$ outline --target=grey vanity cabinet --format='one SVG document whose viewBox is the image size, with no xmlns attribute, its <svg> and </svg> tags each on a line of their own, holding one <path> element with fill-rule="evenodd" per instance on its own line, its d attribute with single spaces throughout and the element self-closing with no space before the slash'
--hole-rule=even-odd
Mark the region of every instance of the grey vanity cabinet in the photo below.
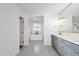
<svg viewBox="0 0 79 59">
<path fill-rule="evenodd" d="M 66 56 L 78 56 L 79 54 L 79 45 L 73 43 L 63 39 L 56 36 L 52 35 L 52 44 L 55 49 L 59 54 L 59 55 Z"/>
<path fill-rule="evenodd" d="M 65 45 L 63 45 L 63 50 L 61 51 L 65 51 L 63 53 L 64 56 L 77 56 L 79 54 L 75 54 L 77 53 L 72 49 Z"/>
<path fill-rule="evenodd" d="M 56 51 L 57 51 L 59 55 L 63 55 L 62 48 L 63 47 L 62 44 L 62 40 L 59 38 L 53 35 L 52 36 L 52 47 L 54 47 Z"/>
<path fill-rule="evenodd" d="M 79 55 L 79 45 L 73 43 L 65 40 L 63 40 L 63 44 L 65 45 L 73 51 L 69 53 L 76 55 Z"/>
</svg>

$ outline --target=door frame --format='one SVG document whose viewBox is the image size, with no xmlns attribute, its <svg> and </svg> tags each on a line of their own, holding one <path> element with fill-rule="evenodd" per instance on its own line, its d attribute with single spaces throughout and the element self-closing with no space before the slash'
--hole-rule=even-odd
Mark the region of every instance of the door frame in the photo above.
<svg viewBox="0 0 79 59">
<path fill-rule="evenodd" d="M 24 18 L 21 16 L 19 17 L 20 25 L 20 41 L 19 42 L 20 46 L 18 47 L 22 48 L 24 46 Z M 23 26 L 22 28 L 21 26 L 22 26 Z M 22 36 L 23 34 L 23 38 Z M 23 23 L 23 24 L 22 24 L 22 23 Z"/>
<path fill-rule="evenodd" d="M 42 40 L 44 44 L 44 16 L 43 15 L 39 15 L 39 16 L 43 16 L 43 17 L 42 21 L 43 19 L 42 24 Z M 31 18 L 33 20 L 30 16 L 29 18 L 29 22 L 30 28 L 31 28 Z M 29 43 L 31 39 L 30 40 L 31 33 L 31 29 L 30 30 L 29 39 Z"/>
</svg>

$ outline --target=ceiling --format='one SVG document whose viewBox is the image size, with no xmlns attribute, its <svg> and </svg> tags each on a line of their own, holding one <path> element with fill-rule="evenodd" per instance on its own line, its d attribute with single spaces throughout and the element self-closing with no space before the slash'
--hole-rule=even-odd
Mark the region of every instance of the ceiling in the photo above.
<svg viewBox="0 0 79 59">
<path fill-rule="evenodd" d="M 79 3 L 72 3 L 69 7 L 64 10 L 60 15 L 66 16 L 73 15 L 79 15 Z"/>
<path fill-rule="evenodd" d="M 43 13 L 48 13 L 57 14 L 58 13 L 68 5 L 70 3 L 18 3 L 17 6 L 25 13 L 30 14 Z"/>
</svg>

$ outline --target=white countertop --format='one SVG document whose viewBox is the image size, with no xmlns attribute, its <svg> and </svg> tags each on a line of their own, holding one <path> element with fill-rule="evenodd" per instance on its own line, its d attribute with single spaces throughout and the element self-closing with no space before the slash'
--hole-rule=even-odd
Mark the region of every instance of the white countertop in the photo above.
<svg viewBox="0 0 79 59">
<path fill-rule="evenodd" d="M 67 33 L 63 32 L 60 36 L 58 33 L 54 33 L 52 34 L 63 39 L 74 43 L 79 45 L 79 33 Z"/>
</svg>

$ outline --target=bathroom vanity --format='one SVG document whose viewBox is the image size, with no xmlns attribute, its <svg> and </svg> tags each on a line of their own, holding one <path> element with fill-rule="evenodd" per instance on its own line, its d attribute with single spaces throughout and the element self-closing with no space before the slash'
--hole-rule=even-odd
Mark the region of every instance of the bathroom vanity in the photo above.
<svg viewBox="0 0 79 59">
<path fill-rule="evenodd" d="M 79 34 L 77 33 L 62 33 L 62 35 L 56 34 L 52 34 L 51 37 L 52 42 L 51 40 L 52 43 L 52 47 L 55 48 L 55 49 L 58 53 L 59 55 L 64 56 L 79 56 Z"/>
</svg>

